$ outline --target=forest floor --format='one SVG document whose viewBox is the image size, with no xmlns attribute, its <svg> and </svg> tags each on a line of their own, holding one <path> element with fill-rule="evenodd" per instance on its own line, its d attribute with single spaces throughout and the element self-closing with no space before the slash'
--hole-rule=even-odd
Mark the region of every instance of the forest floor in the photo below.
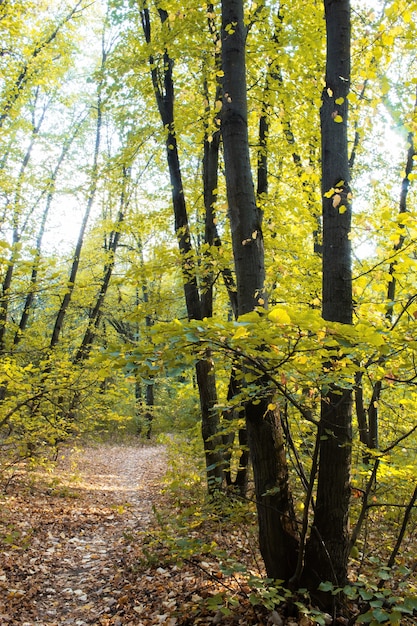
<svg viewBox="0 0 417 626">
<path fill-rule="evenodd" d="M 0 626 L 156 626 L 228 625 L 243 626 L 311 626 L 317 623 L 306 612 L 296 618 L 286 617 L 273 610 L 275 600 L 269 596 L 271 608 L 266 610 L 268 595 L 264 596 L 263 606 L 253 601 L 255 587 L 248 587 L 248 579 L 232 566 L 234 562 L 243 563 L 245 571 L 261 581 L 257 596 L 266 588 L 262 580 L 263 572 L 257 546 L 255 512 L 248 513 L 246 505 L 234 528 L 227 509 L 208 517 L 201 505 L 201 493 L 194 501 L 187 496 L 183 500 L 175 494 L 173 478 L 167 484 L 168 452 L 163 445 L 135 444 L 97 444 L 64 449 L 53 466 L 33 471 L 17 471 L 9 484 L 0 484 Z M 185 468 L 182 458 L 176 456 L 177 467 Z M 176 476 L 181 490 L 186 488 L 181 477 Z M 347 624 L 348 620 L 338 617 L 337 624 Z M 411 619 L 400 621 L 403 625 L 416 623 Z M 231 571 L 222 566 L 232 563 Z"/>
<path fill-rule="evenodd" d="M 208 609 L 204 600 L 218 594 L 221 573 L 210 573 L 210 564 L 196 565 L 186 562 L 179 566 L 170 560 L 165 548 L 150 559 L 144 555 L 144 547 L 156 523 L 153 506 L 161 504 L 163 479 L 167 466 L 166 449 L 159 445 L 107 445 L 102 444 L 67 451 L 60 456 L 53 470 L 17 475 L 4 494 L 0 495 L 0 625 L 57 626 L 70 625 L 129 626 L 212 624 L 267 624 L 268 613 L 257 614 L 248 603 L 235 606 L 232 615 L 225 616 L 215 605 Z M 220 581 L 220 591 L 224 590 L 224 582 Z"/>
</svg>

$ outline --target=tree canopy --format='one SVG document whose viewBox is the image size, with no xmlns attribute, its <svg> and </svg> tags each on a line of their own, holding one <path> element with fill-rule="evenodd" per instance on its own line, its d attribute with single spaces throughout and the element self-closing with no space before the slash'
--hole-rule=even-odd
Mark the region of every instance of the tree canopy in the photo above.
<svg viewBox="0 0 417 626">
<path fill-rule="evenodd" d="M 417 3 L 403 0 L 298 2 L 143 2 L 122 0 L 39 2 L 0 1 L 0 145 L 0 471 L 22 461 L 47 456 L 57 445 L 84 432 L 125 430 L 145 434 L 201 429 L 203 471 L 211 496 L 227 487 L 244 497 L 254 477 L 261 547 L 269 578 L 282 578 L 291 589 L 304 584 L 320 607 L 335 615 L 342 610 L 349 559 L 369 559 L 366 536 L 369 519 L 389 519 L 391 548 L 381 552 L 392 567 L 416 569 L 412 556 L 397 556 L 415 503 L 416 431 L 416 177 L 417 69 L 415 53 Z M 380 623 L 368 606 L 369 622 Z M 286 550 L 277 549 L 286 536 Z"/>
</svg>

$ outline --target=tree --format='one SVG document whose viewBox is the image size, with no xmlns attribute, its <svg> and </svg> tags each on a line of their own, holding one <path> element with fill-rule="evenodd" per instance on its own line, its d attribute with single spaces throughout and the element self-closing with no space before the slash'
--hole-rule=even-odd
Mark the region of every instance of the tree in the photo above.
<svg viewBox="0 0 417 626">
<path fill-rule="evenodd" d="M 326 75 L 321 112 L 323 221 L 323 271 L 322 275 L 323 293 L 322 315 L 324 320 L 351 325 L 353 310 L 350 229 L 351 231 L 350 178 L 348 155 L 348 108 L 347 101 L 350 83 L 350 2 L 342 0 L 336 2 L 325 0 L 325 10 L 327 41 Z M 319 431 L 319 462 L 317 492 L 313 525 L 306 555 L 307 577 L 317 571 L 317 584 L 325 578 L 337 586 L 344 585 L 347 578 L 347 566 L 349 547 L 348 519 L 350 496 L 350 476 L 352 433 L 352 390 L 336 383 L 322 391 L 321 412 Z M 329 369 L 337 365 L 330 362 L 324 365 Z"/>
<path fill-rule="evenodd" d="M 153 54 L 149 55 L 150 70 L 155 97 L 161 119 L 166 135 L 166 154 L 172 193 L 172 200 L 175 222 L 175 231 L 181 258 L 185 300 L 188 319 L 201 320 L 203 316 L 203 306 L 199 291 L 186 202 L 178 151 L 178 141 L 174 118 L 174 101 L 173 60 L 165 47 L 162 61 L 163 67 L 159 69 Z M 214 365 L 208 353 L 196 362 L 196 376 L 200 399 L 202 434 L 205 450 L 209 491 L 214 491 L 221 485 L 223 477 L 223 462 L 218 447 L 219 442 L 218 431 L 219 418 L 217 408 L 217 395 Z M 152 44 L 150 13 L 145 3 L 141 11 L 143 32 L 148 45 Z M 163 31 L 169 28 L 168 13 L 165 9 L 158 8 L 158 13 Z"/>
<path fill-rule="evenodd" d="M 200 456 L 209 476 L 232 484 L 227 455 L 221 455 L 217 444 L 230 447 L 233 418 L 246 423 L 255 481 L 261 547 L 268 575 L 284 581 L 292 589 L 305 585 L 322 606 L 336 614 L 330 589 L 344 587 L 350 548 L 360 550 L 368 566 L 372 557 L 364 526 L 389 523 L 393 549 L 387 564 L 393 567 L 414 505 L 412 454 L 415 443 L 415 320 L 417 316 L 415 196 L 415 84 L 416 80 L 414 4 L 393 0 L 371 8 L 341 0 L 273 5 L 232 0 L 207 5 L 177 0 L 138 4 L 116 1 L 102 4 L 107 28 L 114 43 L 101 67 L 83 62 L 75 47 L 84 30 L 77 30 L 80 3 L 60 5 L 46 20 L 43 5 L 30 17 L 33 3 L 1 2 L 0 14 L 6 35 L 0 58 L 4 76 L 0 98 L 2 156 L 0 160 L 1 238 L 0 384 L 2 391 L 0 434 L 2 450 L 18 450 L 22 457 L 69 434 L 101 423 L 102 414 L 134 425 L 145 389 L 156 429 L 194 426 L 203 413 L 205 449 Z M 88 207 L 79 242 L 59 256 L 45 247 L 45 233 L 60 203 Z M 358 190 L 352 226 L 350 185 Z M 391 149 L 381 145 L 381 137 L 396 137 Z M 80 67 L 88 73 L 88 83 L 77 74 Z M 356 35 L 350 43 L 350 18 Z M 170 236 L 173 212 L 176 238 Z"/>
<path fill-rule="evenodd" d="M 223 84 L 222 135 L 224 149 L 225 171 L 237 288 L 238 316 L 253 312 L 256 307 L 266 307 L 264 255 L 261 212 L 256 203 L 250 161 L 247 122 L 247 98 L 245 52 L 246 29 L 243 14 L 243 3 L 239 0 L 222 0 L 222 68 L 224 73 Z M 271 393 L 265 380 L 265 389 L 255 402 L 250 400 L 245 403 L 246 422 L 249 446 L 254 473 L 258 515 L 260 546 L 268 576 L 288 581 L 294 569 L 297 540 L 297 532 L 294 522 L 295 518 L 289 486 L 283 434 L 278 413 L 272 403 Z"/>
</svg>

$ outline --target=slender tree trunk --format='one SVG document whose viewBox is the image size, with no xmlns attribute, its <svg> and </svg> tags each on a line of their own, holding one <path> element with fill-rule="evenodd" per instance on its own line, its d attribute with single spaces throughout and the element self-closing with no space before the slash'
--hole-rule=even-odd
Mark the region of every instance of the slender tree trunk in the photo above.
<svg viewBox="0 0 417 626">
<path fill-rule="evenodd" d="M 1 287 L 0 304 L 0 354 L 4 352 L 6 345 L 6 336 L 9 306 L 10 300 L 10 293 L 16 262 L 19 255 L 18 249 L 18 245 L 21 239 L 23 227 L 20 223 L 21 213 L 21 191 L 25 176 L 26 170 L 30 161 L 34 145 L 46 113 L 46 107 L 43 108 L 39 120 L 35 122 L 35 115 L 36 103 L 38 95 L 37 90 L 33 107 L 32 133 L 31 138 L 21 165 L 17 180 L 17 184 L 14 196 L 13 216 L 12 220 L 13 226 L 12 244 L 11 253 L 4 279 Z"/>
<path fill-rule="evenodd" d="M 104 267 L 102 282 L 93 308 L 89 316 L 88 325 L 80 345 L 73 360 L 73 364 L 79 364 L 86 359 L 89 355 L 101 320 L 103 304 L 110 284 L 116 258 L 116 254 L 121 235 L 121 228 L 124 218 L 124 214 L 127 203 L 126 196 L 126 191 L 124 188 L 121 194 L 119 211 L 115 228 L 111 233 L 107 251 L 108 259 Z M 123 174 L 124 182 L 126 178 L 126 170 Z"/>
<path fill-rule="evenodd" d="M 352 292 L 350 230 L 351 218 L 347 132 L 347 98 L 350 80 L 350 0 L 325 0 L 327 39 L 326 85 L 323 91 L 321 113 L 322 149 L 323 237 L 323 318 L 330 321 L 352 324 Z M 306 553 L 306 573 L 310 589 L 313 593 L 321 581 L 330 581 L 338 587 L 346 582 L 349 542 L 348 520 L 350 491 L 352 393 L 350 389 L 342 389 L 335 384 L 322 397 L 319 433 L 320 441 L 318 481 L 314 521 Z M 329 594 L 321 597 L 322 607 L 332 610 L 335 598 Z"/>
<path fill-rule="evenodd" d="M 70 148 L 72 143 L 79 131 L 81 123 L 78 123 L 72 135 L 65 141 L 57 163 L 50 177 L 46 198 L 46 202 L 39 228 L 36 244 L 35 253 L 32 269 L 29 290 L 26 296 L 19 324 L 19 327 L 15 334 L 13 343 L 16 347 L 19 343 L 27 326 L 31 310 L 33 304 L 38 277 L 39 265 L 41 257 L 43 239 L 47 220 L 54 195 L 56 180 L 61 166 Z"/>
<path fill-rule="evenodd" d="M 166 154 L 171 186 L 175 228 L 181 258 L 184 292 L 188 318 L 197 320 L 202 319 L 202 307 L 195 269 L 194 252 L 192 245 L 178 151 L 178 145 L 174 121 L 174 100 L 173 61 L 165 48 L 163 70 L 159 71 L 151 54 L 149 58 L 150 71 L 157 104 L 161 119 L 166 132 Z M 220 487 L 223 480 L 223 459 L 219 449 L 220 439 L 218 434 L 219 416 L 217 409 L 217 395 L 214 365 L 208 352 L 205 358 L 200 359 L 196 364 L 196 374 L 201 410 L 202 432 L 206 461 L 208 488 L 210 492 Z M 143 32 L 147 43 L 151 43 L 151 25 L 149 9 L 143 4 L 141 15 Z M 168 13 L 160 7 L 158 13 L 163 28 L 169 28 Z"/>
<path fill-rule="evenodd" d="M 237 285 L 238 315 L 252 311 L 256 306 L 266 306 L 264 255 L 261 215 L 256 203 L 249 153 L 247 117 L 245 48 L 246 30 L 244 25 L 242 0 L 222 0 L 222 68 L 224 73 L 223 92 L 222 129 L 227 191 Z M 259 379 L 259 386 L 265 386 L 265 391 L 258 404 L 246 402 L 246 420 L 249 446 L 254 474 L 258 516 L 260 545 L 268 576 L 288 581 L 295 568 L 298 539 L 294 521 L 294 512 L 288 482 L 288 474 L 283 436 L 279 415 L 269 407 L 271 400 L 266 381 Z"/>
<path fill-rule="evenodd" d="M 153 382 L 151 383 L 146 383 L 145 398 L 146 407 L 145 416 L 146 435 L 149 440 L 151 438 L 152 430 L 154 399 L 154 386 Z M 149 301 L 148 285 L 145 283 L 142 289 L 143 295 L 143 300 L 146 305 Z M 147 329 L 149 329 L 153 326 L 154 322 L 153 317 L 148 313 L 145 317 L 145 324 Z M 143 262 L 144 264 L 142 246 L 140 246 L 141 258 L 141 262 L 143 266 Z"/>
<path fill-rule="evenodd" d="M 66 290 L 56 317 L 55 322 L 50 341 L 51 350 L 58 343 L 66 314 L 71 301 L 79 266 L 81 253 L 83 247 L 85 234 L 89 218 L 94 202 L 97 189 L 98 169 L 98 161 L 101 141 L 102 121 L 102 96 L 103 82 L 99 82 L 97 89 L 97 103 L 96 108 L 97 114 L 96 131 L 90 187 L 85 210 L 73 257 L 71 268 Z M 104 43 L 103 41 L 101 65 L 101 73 L 103 74 L 107 54 L 104 49 Z"/>
</svg>

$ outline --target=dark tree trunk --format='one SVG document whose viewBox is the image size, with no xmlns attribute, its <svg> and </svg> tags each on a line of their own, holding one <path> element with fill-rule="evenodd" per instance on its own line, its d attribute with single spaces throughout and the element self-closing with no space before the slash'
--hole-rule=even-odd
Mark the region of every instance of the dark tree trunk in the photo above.
<svg viewBox="0 0 417 626">
<path fill-rule="evenodd" d="M 249 153 L 247 119 L 245 49 L 246 30 L 243 21 L 243 6 L 241 0 L 225 0 L 222 4 L 222 59 L 224 76 L 223 89 L 222 130 L 228 201 L 237 286 L 238 309 L 239 315 L 252 311 L 257 306 L 263 306 L 267 303 L 264 291 L 265 270 L 264 265 L 264 249 L 261 220 L 262 215 L 256 204 Z"/>
<path fill-rule="evenodd" d="M 242 0 L 222 0 L 222 68 L 224 73 L 223 94 L 222 129 L 227 191 L 237 285 L 238 315 L 252 311 L 256 306 L 266 306 L 266 296 L 264 292 L 265 271 L 261 213 L 256 204 L 249 153 L 247 117 L 245 48 L 246 30 L 244 25 Z M 246 402 L 246 416 L 248 439 L 254 474 L 260 535 L 260 546 L 268 576 L 287 581 L 293 572 L 296 560 L 297 534 L 294 524 L 294 513 L 288 485 L 288 473 L 280 421 L 275 412 L 268 409 L 270 394 L 267 388 L 259 403 Z M 267 387 L 267 382 L 259 379 L 260 388 Z"/>
<path fill-rule="evenodd" d="M 260 548 L 268 576 L 288 582 L 296 567 L 298 546 L 298 533 L 290 490 L 284 438 L 278 409 L 268 410 L 269 401 L 267 397 L 258 404 L 249 403 L 246 408 L 246 420 L 248 440 L 254 475 L 259 529 L 259 540 Z"/>
<path fill-rule="evenodd" d="M 321 113 L 322 145 L 323 242 L 323 319 L 351 325 L 352 317 L 351 250 L 349 237 L 351 222 L 347 133 L 347 98 L 350 80 L 350 0 L 325 0 L 327 40 L 326 84 L 323 91 Z M 350 489 L 352 393 L 350 389 L 342 389 L 335 384 L 322 397 L 319 433 L 320 445 L 317 494 L 313 527 L 307 547 L 305 572 L 310 589 L 314 593 L 321 581 L 330 581 L 338 587 L 346 582 L 349 542 L 348 521 Z M 320 600 L 324 608 L 332 610 L 335 597 L 324 595 Z"/>
<path fill-rule="evenodd" d="M 203 187 L 205 211 L 205 231 L 204 242 L 210 246 L 219 245 L 220 242 L 215 221 L 215 204 L 217 200 L 218 174 L 218 170 L 220 139 L 220 131 L 216 131 L 210 138 L 206 135 L 204 143 L 203 168 Z M 210 249 L 206 255 L 208 261 L 204 268 L 201 293 L 202 313 L 203 317 L 212 317 L 213 313 L 213 297 L 214 271 L 210 268 Z"/>
<path fill-rule="evenodd" d="M 261 201 L 268 192 L 268 143 L 269 125 L 268 108 L 265 103 L 259 122 L 259 143 L 257 169 L 257 193 L 258 201 Z M 268 87 L 264 90 L 267 91 Z"/>
<path fill-rule="evenodd" d="M 194 252 L 192 245 L 180 165 L 174 119 L 174 100 L 173 61 L 165 49 L 163 57 L 163 70 L 158 69 L 152 54 L 149 58 L 150 71 L 157 104 L 162 123 L 166 131 L 166 154 L 171 186 L 176 235 L 181 256 L 183 283 L 188 319 L 200 320 L 203 316 L 202 307 L 195 269 Z M 223 480 L 223 462 L 219 447 L 220 439 L 218 434 L 219 416 L 217 409 L 217 394 L 213 363 L 208 352 L 206 357 L 196 363 L 196 375 L 199 393 L 201 411 L 202 431 L 206 461 L 208 486 L 210 492 L 220 487 Z M 145 6 L 141 11 L 143 32 L 147 43 L 151 43 L 151 25 L 149 9 Z M 159 7 L 158 13 L 163 28 L 168 28 L 168 13 Z"/>
</svg>

